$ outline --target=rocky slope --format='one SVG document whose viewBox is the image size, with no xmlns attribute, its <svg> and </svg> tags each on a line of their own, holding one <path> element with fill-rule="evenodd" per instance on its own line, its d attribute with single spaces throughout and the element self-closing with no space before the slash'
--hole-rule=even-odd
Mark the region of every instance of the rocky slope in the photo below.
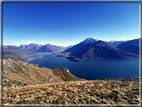
<svg viewBox="0 0 142 107">
<path fill-rule="evenodd" d="M 7 88 L 9 87 L 3 88 L 3 104 L 120 104 L 118 105 L 125 104 L 139 104 L 140 101 L 139 96 L 139 83 L 137 82 L 131 82 L 111 81 L 105 81 L 98 80 L 94 81 L 74 81 L 66 82 L 54 83 L 38 85 L 21 86 L 17 87 Z"/>
<path fill-rule="evenodd" d="M 5 59 L 4 61 L 3 59 L 3 86 L 6 87 L 20 86 L 29 85 L 33 85 L 46 83 L 61 82 L 65 81 L 80 80 L 79 78 L 71 74 L 67 68 L 57 68 L 53 69 L 53 70 L 48 68 L 42 67 L 38 67 L 38 65 L 29 64 L 25 62 L 17 62 L 13 60 L 9 59 Z"/>
</svg>

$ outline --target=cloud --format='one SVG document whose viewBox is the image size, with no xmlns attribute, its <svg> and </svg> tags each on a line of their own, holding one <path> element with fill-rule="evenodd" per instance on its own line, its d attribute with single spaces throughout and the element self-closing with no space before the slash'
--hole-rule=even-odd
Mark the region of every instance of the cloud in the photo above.
<svg viewBox="0 0 142 107">
<path fill-rule="evenodd" d="M 34 41 L 28 41 L 27 44 L 35 43 L 34 42 Z"/>
<path fill-rule="evenodd" d="M 25 44 L 38 43 L 44 45 L 44 44 L 48 44 L 48 43 L 53 45 L 60 46 L 68 46 L 68 45 L 57 43 L 55 43 L 55 41 L 46 42 L 45 40 L 44 43 L 42 39 L 42 42 L 36 42 L 35 40 L 31 41 L 33 40 L 19 40 L 21 41 L 9 42 L 3 42 L 4 45 L 13 45 L 20 46 L 21 44 Z"/>
<path fill-rule="evenodd" d="M 36 41 L 23 40 L 19 40 L 21 41 L 9 42 L 5 41 L 7 42 L 3 42 L 4 45 L 17 45 L 18 46 L 22 44 L 27 44 L 34 43 Z"/>
<path fill-rule="evenodd" d="M 125 36 L 120 37 L 123 38 L 125 38 Z"/>
</svg>

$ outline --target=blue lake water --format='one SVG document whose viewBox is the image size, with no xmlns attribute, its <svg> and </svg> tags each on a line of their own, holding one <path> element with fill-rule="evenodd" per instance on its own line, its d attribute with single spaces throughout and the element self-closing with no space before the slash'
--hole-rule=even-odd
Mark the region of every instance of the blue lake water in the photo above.
<svg viewBox="0 0 142 107">
<path fill-rule="evenodd" d="M 71 73 L 80 78 L 89 79 L 87 80 L 92 80 L 106 78 L 117 78 L 134 77 L 139 77 L 139 61 L 138 59 L 130 60 L 108 60 L 100 59 L 94 60 L 94 59 L 82 61 L 80 62 L 74 62 L 69 60 L 64 57 L 56 57 L 56 55 L 34 55 L 36 56 L 32 56 L 32 58 L 38 58 L 27 63 L 34 64 L 38 64 L 41 68 L 41 66 L 51 68 L 51 69 L 57 67 L 55 68 L 60 68 L 64 67 L 68 68 Z"/>
</svg>

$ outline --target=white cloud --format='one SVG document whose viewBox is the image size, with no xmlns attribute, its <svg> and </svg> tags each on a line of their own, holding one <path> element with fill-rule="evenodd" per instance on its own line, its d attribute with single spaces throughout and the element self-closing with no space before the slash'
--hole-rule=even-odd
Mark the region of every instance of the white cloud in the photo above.
<svg viewBox="0 0 142 107">
<path fill-rule="evenodd" d="M 125 38 L 125 36 L 120 37 L 123 38 Z"/>
<path fill-rule="evenodd" d="M 47 42 L 51 44 L 55 42 L 53 41 L 49 42 Z"/>
<path fill-rule="evenodd" d="M 35 40 L 31 41 L 33 40 L 19 40 L 21 41 L 9 42 L 3 42 L 4 45 L 13 45 L 20 46 L 22 44 L 26 44 L 37 43 L 42 45 L 50 43 L 48 44 L 50 44 L 58 46 L 70 46 L 66 44 L 55 43 L 55 41 L 48 42 L 44 41 L 44 43 L 42 39 L 42 42 L 36 42 Z"/>
<path fill-rule="evenodd" d="M 28 41 L 27 44 L 35 43 L 34 42 L 34 41 Z"/>
<path fill-rule="evenodd" d="M 3 42 L 4 45 L 17 45 L 18 46 L 22 44 L 27 44 L 34 43 L 34 41 L 24 40 L 19 40 L 21 41 L 11 42 Z"/>
</svg>

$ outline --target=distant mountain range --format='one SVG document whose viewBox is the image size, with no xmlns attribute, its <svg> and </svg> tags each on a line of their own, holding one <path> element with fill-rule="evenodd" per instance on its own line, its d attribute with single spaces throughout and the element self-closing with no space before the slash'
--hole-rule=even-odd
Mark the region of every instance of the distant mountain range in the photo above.
<svg viewBox="0 0 142 107">
<path fill-rule="evenodd" d="M 107 42 L 101 40 L 97 40 L 93 38 L 89 38 L 85 39 L 85 40 L 70 48 L 65 50 L 65 51 L 62 52 L 62 54 L 64 53 L 66 54 L 67 52 L 69 57 L 67 57 L 68 59 L 76 61 L 90 59 L 128 59 L 135 58 L 139 57 L 135 54 L 123 51 L 119 49 L 113 45 Z"/>
<path fill-rule="evenodd" d="M 23 44 L 18 47 L 25 50 L 27 50 L 35 52 L 55 52 L 56 51 L 60 52 L 66 49 L 62 47 L 49 44 L 41 45 L 42 44 L 30 43 L 32 44 L 27 44 L 23 45 Z"/>
<path fill-rule="evenodd" d="M 25 44 L 25 45 L 23 44 L 18 47 L 14 46 L 3 46 L 3 53 L 4 59 L 7 58 L 16 59 L 16 60 L 20 59 L 21 56 L 27 56 L 34 53 L 34 52 L 38 53 L 39 52 L 54 52 L 60 57 L 66 57 L 71 60 L 75 61 L 79 61 L 89 59 L 125 59 L 138 58 L 139 52 L 139 39 L 136 39 L 128 41 L 111 41 L 107 42 L 100 40 L 98 40 L 90 37 L 75 45 L 71 45 L 67 47 L 57 46 L 50 44 L 46 44 L 42 45 L 37 43 Z M 15 58 L 12 58 L 13 57 Z"/>
<path fill-rule="evenodd" d="M 112 40 L 114 41 L 110 41 L 107 43 L 113 44 L 111 45 L 117 46 L 122 43 L 127 42 L 125 41 L 118 41 Z"/>
</svg>

